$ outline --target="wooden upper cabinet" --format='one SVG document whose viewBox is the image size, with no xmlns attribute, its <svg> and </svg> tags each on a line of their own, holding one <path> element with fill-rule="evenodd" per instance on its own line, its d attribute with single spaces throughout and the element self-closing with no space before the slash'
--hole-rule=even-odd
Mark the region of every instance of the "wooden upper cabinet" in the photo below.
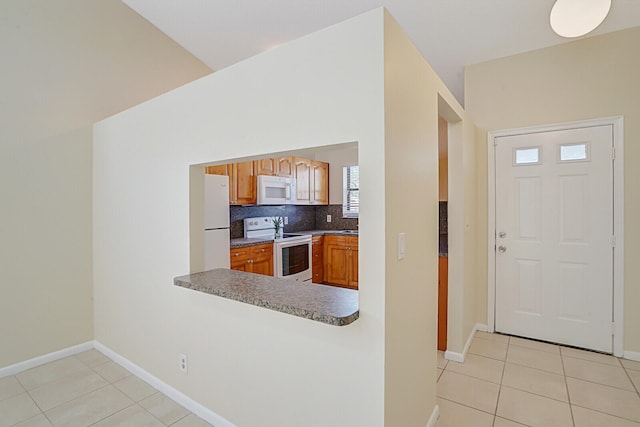
<svg viewBox="0 0 640 427">
<path fill-rule="evenodd" d="M 267 159 L 262 159 L 254 161 L 255 173 L 257 175 L 268 175 L 273 176 L 277 175 L 278 168 L 277 159 L 273 158 L 265 158 Z"/>
<path fill-rule="evenodd" d="M 283 177 L 294 178 L 294 157 L 290 156 L 286 156 L 284 157 L 280 157 L 274 159 L 276 167 L 276 174 Z"/>
<path fill-rule="evenodd" d="M 294 157 L 290 156 L 283 156 L 285 157 L 267 158 L 254 161 L 255 171 L 256 175 L 265 175 L 286 177 L 290 178 L 294 177 Z"/>
<path fill-rule="evenodd" d="M 236 205 L 257 204 L 257 175 L 266 175 L 296 178 L 297 188 L 297 205 L 329 204 L 328 178 L 329 164 L 313 160 L 291 156 L 275 157 L 251 161 L 241 162 L 230 164 L 210 166 L 205 167 L 205 173 L 229 176 L 230 205 Z"/>
<path fill-rule="evenodd" d="M 296 184 L 296 195 L 297 199 L 296 204 L 300 205 L 311 204 L 311 194 L 310 190 L 311 180 L 311 160 L 303 158 L 295 157 L 294 161 Z"/>
<path fill-rule="evenodd" d="M 232 193 L 235 197 L 231 204 L 241 205 L 246 204 L 254 204 L 257 202 L 256 179 L 255 167 L 253 161 L 249 161 L 243 162 L 234 163 L 232 168 L 233 174 L 232 185 Z"/>
<path fill-rule="evenodd" d="M 324 162 L 295 157 L 294 160 L 297 195 L 297 204 L 301 205 L 308 204 L 329 204 L 329 199 L 328 183 L 329 177 L 329 164 Z"/>
<path fill-rule="evenodd" d="M 312 187 L 313 191 L 312 197 L 315 204 L 329 204 L 329 192 L 328 187 L 329 183 L 328 175 L 329 177 L 329 164 L 324 162 L 312 161 L 311 166 L 312 169 L 313 183 Z"/>
<path fill-rule="evenodd" d="M 230 168 L 233 166 L 230 164 L 225 164 L 221 165 L 209 166 L 205 167 L 205 173 L 208 174 L 225 175 L 229 176 L 230 174 Z"/>
</svg>

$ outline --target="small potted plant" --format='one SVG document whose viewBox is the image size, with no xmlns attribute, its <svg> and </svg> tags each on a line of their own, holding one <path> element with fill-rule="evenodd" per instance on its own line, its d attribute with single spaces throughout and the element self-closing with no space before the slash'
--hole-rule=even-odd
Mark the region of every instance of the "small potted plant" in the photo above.
<svg viewBox="0 0 640 427">
<path fill-rule="evenodd" d="M 282 238 L 282 218 L 280 217 L 273 217 L 272 220 L 274 226 L 275 232 L 275 239 Z"/>
</svg>

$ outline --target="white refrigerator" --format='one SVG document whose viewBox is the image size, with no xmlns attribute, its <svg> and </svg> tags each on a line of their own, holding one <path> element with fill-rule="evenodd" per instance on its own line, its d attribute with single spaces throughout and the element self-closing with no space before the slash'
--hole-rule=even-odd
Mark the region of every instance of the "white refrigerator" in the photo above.
<svg viewBox="0 0 640 427">
<path fill-rule="evenodd" d="M 209 270 L 217 268 L 230 268 L 230 245 L 229 214 L 229 177 L 222 175 L 205 174 L 205 244 L 205 270 Z"/>
</svg>

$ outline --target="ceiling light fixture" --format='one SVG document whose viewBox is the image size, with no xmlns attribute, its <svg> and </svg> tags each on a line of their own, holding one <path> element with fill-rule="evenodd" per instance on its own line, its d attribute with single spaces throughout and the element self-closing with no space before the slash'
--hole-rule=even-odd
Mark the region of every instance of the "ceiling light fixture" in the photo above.
<svg viewBox="0 0 640 427">
<path fill-rule="evenodd" d="M 553 30 L 559 35 L 567 38 L 580 37 L 592 31 L 600 25 L 608 15 L 611 5 L 611 0 L 557 0 L 553 6 L 550 15 L 550 23 Z"/>
</svg>

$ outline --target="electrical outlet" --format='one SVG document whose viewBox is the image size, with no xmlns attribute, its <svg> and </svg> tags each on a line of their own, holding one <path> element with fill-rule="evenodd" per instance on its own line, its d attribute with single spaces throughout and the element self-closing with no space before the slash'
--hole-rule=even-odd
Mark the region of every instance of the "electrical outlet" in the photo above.
<svg viewBox="0 0 640 427">
<path fill-rule="evenodd" d="M 332 219 L 332 216 L 331 215 L 327 215 L 327 223 L 331 223 Z"/>
<path fill-rule="evenodd" d="M 179 367 L 180 371 L 186 374 L 188 371 L 188 362 L 187 357 L 185 354 L 180 353 L 178 356 Z"/>
<path fill-rule="evenodd" d="M 286 215 L 284 218 L 284 225 L 288 225 L 288 218 Z"/>
</svg>

